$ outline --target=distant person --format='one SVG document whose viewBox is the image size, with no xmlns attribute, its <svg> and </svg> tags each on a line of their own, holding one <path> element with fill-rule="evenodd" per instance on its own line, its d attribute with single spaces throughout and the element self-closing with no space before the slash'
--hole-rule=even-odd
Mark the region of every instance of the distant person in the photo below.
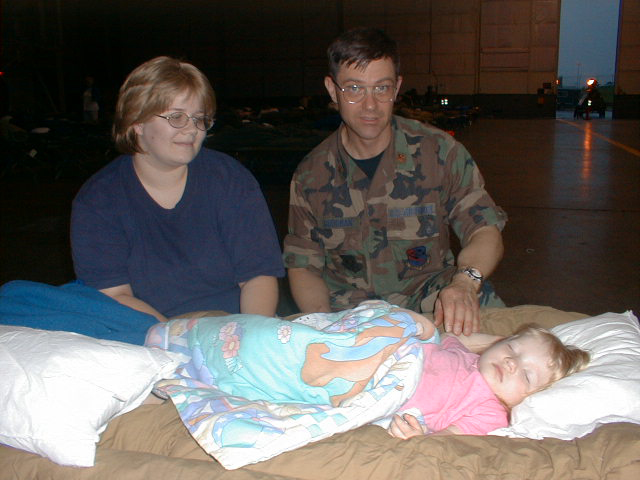
<svg viewBox="0 0 640 480">
<path fill-rule="evenodd" d="M 9 87 L 7 81 L 6 81 L 4 72 L 0 72 L 0 118 L 4 117 L 9 114 L 10 108 L 10 102 Z"/>
<path fill-rule="evenodd" d="M 598 88 L 598 81 L 594 78 L 590 78 L 587 82 L 587 86 L 580 98 L 574 110 L 574 119 L 581 118 L 588 120 L 590 120 L 591 112 L 596 112 L 599 114 L 599 118 L 605 118 L 606 112 L 606 104 Z"/>
<path fill-rule="evenodd" d="M 402 82 L 396 43 L 378 29 L 361 28 L 348 31 L 336 39 L 328 49 L 330 74 L 323 81 L 342 118 L 342 125 L 300 163 L 291 181 L 289 219 L 289 233 L 284 241 L 284 258 L 294 299 L 302 312 L 323 312 L 351 308 L 367 299 L 383 299 L 411 310 L 434 313 L 437 325 L 444 323 L 446 331 L 469 334 L 479 328 L 479 306 L 505 306 L 486 279 L 493 273 L 502 257 L 503 247 L 501 232 L 507 217 L 485 190 L 482 176 L 467 150 L 448 134 L 434 127 L 392 115 L 394 104 Z M 459 238 L 462 248 L 456 259 L 449 244 L 450 227 Z"/>
<path fill-rule="evenodd" d="M 167 317 L 199 310 L 220 310 L 233 313 L 275 314 L 278 297 L 277 277 L 284 275 L 279 243 L 270 214 L 259 186 L 253 176 L 232 157 L 201 147 L 207 132 L 213 125 L 216 108 L 214 92 L 207 78 L 194 65 L 167 57 L 158 57 L 144 63 L 131 72 L 120 89 L 114 118 L 113 135 L 116 146 L 123 154 L 89 179 L 83 186 L 73 202 L 71 230 L 73 260 L 77 278 L 122 303 L 166 321 Z"/>
<path fill-rule="evenodd" d="M 95 79 L 91 76 L 87 76 L 85 79 L 85 88 L 83 92 L 83 122 L 91 124 L 97 124 L 99 120 L 100 102 L 101 101 L 100 94 L 100 90 L 95 85 Z"/>
</svg>

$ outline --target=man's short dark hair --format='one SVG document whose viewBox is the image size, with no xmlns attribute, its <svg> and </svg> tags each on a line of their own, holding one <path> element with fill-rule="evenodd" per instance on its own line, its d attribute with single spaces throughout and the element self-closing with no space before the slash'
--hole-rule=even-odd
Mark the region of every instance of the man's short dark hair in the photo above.
<svg viewBox="0 0 640 480">
<path fill-rule="evenodd" d="M 399 59 L 396 42 L 390 38 L 380 29 L 368 27 L 358 27 L 347 31 L 343 33 L 332 42 L 327 51 L 329 63 L 329 70 L 334 79 L 337 78 L 338 71 L 342 65 L 349 66 L 353 65 L 357 68 L 365 69 L 371 61 L 386 58 L 390 59 L 394 62 L 396 76 L 399 75 Z"/>
</svg>

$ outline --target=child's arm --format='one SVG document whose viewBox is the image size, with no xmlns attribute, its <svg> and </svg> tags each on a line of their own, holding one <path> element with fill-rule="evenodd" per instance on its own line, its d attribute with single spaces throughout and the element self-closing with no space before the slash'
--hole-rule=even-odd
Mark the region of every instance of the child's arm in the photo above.
<svg viewBox="0 0 640 480">
<path fill-rule="evenodd" d="M 417 329 L 417 337 L 423 340 L 427 340 L 431 338 L 434 334 L 436 329 L 435 324 L 431 320 L 424 316 L 420 314 L 410 310 L 402 308 L 394 308 L 393 311 L 397 311 L 406 313 L 410 315 L 416 323 Z"/>
<path fill-rule="evenodd" d="M 443 339 L 449 336 L 456 338 L 470 351 L 474 353 L 481 353 L 494 343 L 504 338 L 505 337 L 481 333 L 473 333 L 469 335 L 456 335 L 445 333 L 442 337 Z"/>
<path fill-rule="evenodd" d="M 402 439 L 407 439 L 415 436 L 424 435 L 429 432 L 427 427 L 419 422 L 415 416 L 408 414 L 399 415 L 395 414 L 392 419 L 387 431 L 391 436 Z"/>
<path fill-rule="evenodd" d="M 463 434 L 463 431 L 453 424 L 443 430 L 436 432 L 429 430 L 427 426 L 420 423 L 415 416 L 408 414 L 403 414 L 402 416 L 395 414 L 388 428 L 388 433 L 392 436 L 397 438 L 406 439 L 416 436 L 425 435 L 454 435 Z"/>
</svg>

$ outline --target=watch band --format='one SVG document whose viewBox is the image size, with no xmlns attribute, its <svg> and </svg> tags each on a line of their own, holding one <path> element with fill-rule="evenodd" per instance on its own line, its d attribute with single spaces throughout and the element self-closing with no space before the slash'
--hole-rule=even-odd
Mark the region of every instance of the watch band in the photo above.
<svg viewBox="0 0 640 480">
<path fill-rule="evenodd" d="M 483 276 L 481 272 L 477 269 L 473 267 L 464 267 L 466 268 L 462 268 L 458 269 L 456 273 L 462 273 L 466 275 L 471 278 L 471 279 L 480 283 L 483 281 Z"/>
</svg>

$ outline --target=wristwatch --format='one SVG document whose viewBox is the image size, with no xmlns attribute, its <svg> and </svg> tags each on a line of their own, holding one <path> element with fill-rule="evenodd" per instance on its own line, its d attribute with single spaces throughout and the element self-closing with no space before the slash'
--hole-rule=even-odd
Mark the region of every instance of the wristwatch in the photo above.
<svg viewBox="0 0 640 480">
<path fill-rule="evenodd" d="M 464 267 L 466 268 L 461 268 L 455 273 L 461 273 L 465 274 L 473 280 L 480 283 L 483 281 L 483 276 L 481 272 L 477 269 L 473 267 Z"/>
</svg>

